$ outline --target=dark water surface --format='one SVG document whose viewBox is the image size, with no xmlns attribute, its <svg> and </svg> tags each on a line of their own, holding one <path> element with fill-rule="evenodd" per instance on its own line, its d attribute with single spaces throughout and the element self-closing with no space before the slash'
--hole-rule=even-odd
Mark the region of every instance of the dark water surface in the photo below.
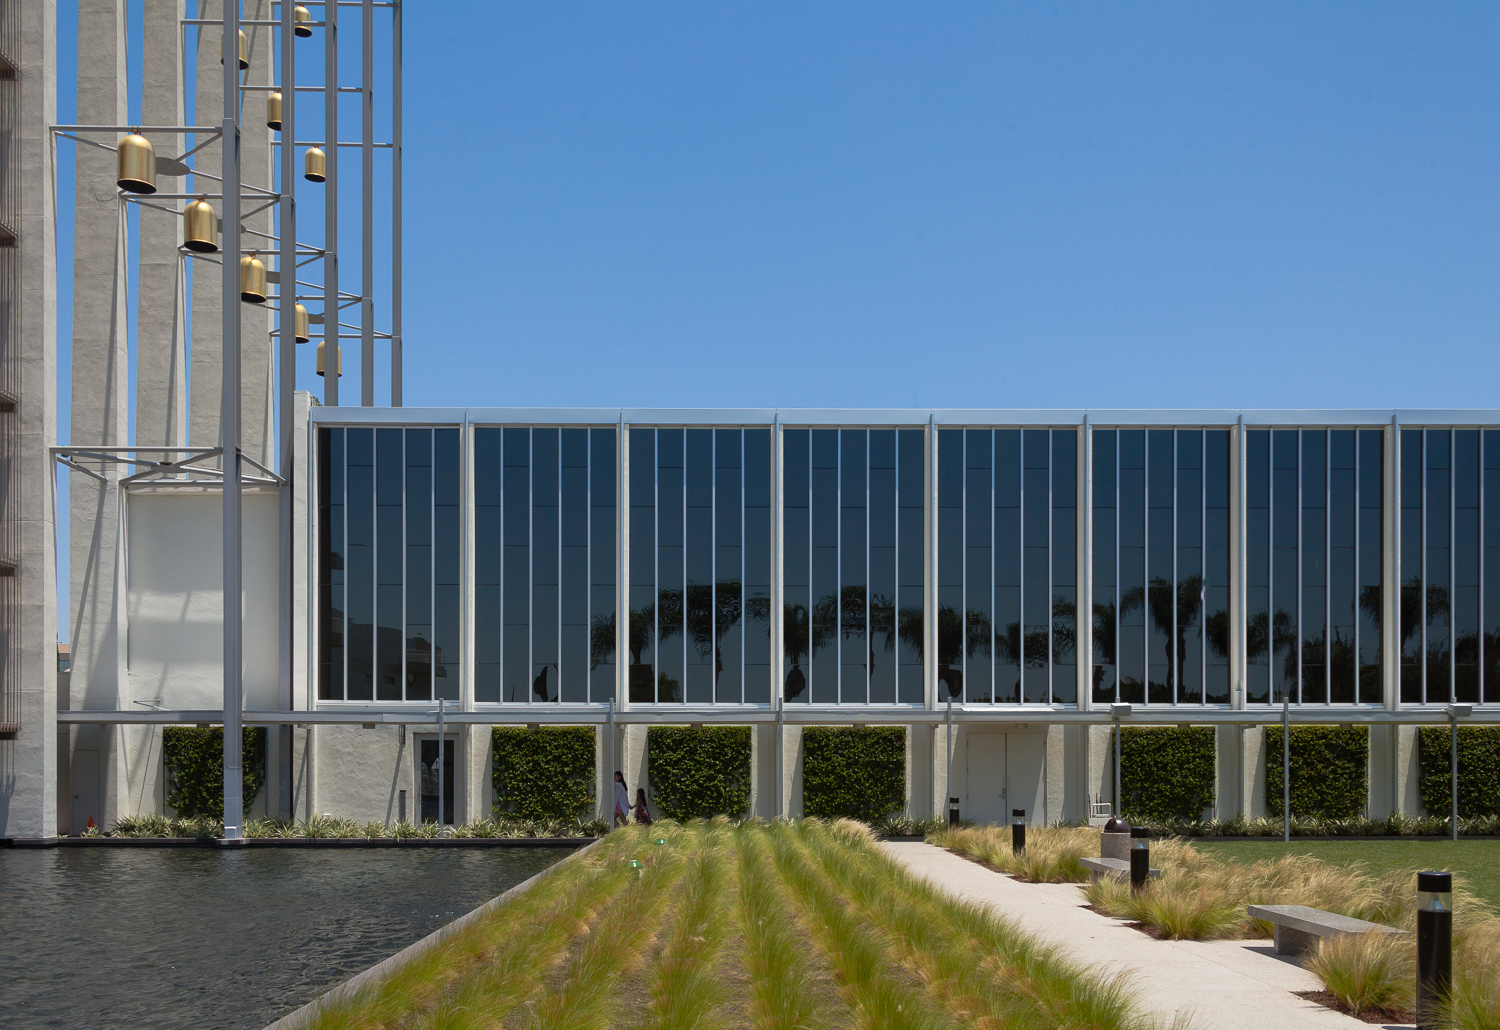
<svg viewBox="0 0 1500 1030">
<path fill-rule="evenodd" d="M 0 850 L 0 1025 L 12 1030 L 39 1028 L 227 1028 L 258 1030 L 326 989 L 398 951 L 571 853 L 559 848 L 313 850 L 309 849 L 175 850 L 56 849 Z"/>
</svg>

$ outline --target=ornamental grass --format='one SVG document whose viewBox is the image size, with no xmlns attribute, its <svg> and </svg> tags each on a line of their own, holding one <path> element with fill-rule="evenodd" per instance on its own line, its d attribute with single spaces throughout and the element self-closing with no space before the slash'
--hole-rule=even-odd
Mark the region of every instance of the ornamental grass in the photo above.
<svg viewBox="0 0 1500 1030">
<path fill-rule="evenodd" d="M 981 906 L 959 901 L 907 872 L 882 852 L 864 824 L 818 820 L 730 823 L 723 820 L 624 828 L 554 866 L 533 887 L 476 920 L 378 983 L 328 1005 L 312 1024 L 320 1030 L 499 1030 L 603 1030 L 713 1030 L 750 1026 L 760 1030 L 949 1030 L 960 1027 L 1014 1030 L 1149 1030 L 1123 981 L 1082 970 Z"/>
<path fill-rule="evenodd" d="M 1086 827 L 1027 827 L 1025 850 L 1019 856 L 1013 852 L 1010 826 L 944 828 L 926 837 L 929 843 L 981 861 L 1020 879 L 1036 882 L 1081 882 L 1088 879 L 1088 873 L 1081 864 L 1081 858 L 1099 855 L 1099 831 Z"/>
</svg>

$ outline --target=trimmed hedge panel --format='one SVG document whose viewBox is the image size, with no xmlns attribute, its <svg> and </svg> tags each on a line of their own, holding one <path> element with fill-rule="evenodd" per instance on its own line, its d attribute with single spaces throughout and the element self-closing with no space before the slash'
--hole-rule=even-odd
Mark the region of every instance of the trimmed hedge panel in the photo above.
<svg viewBox="0 0 1500 1030">
<path fill-rule="evenodd" d="M 1460 727 L 1458 731 L 1458 797 L 1460 818 L 1500 815 L 1500 727 Z M 1419 732 L 1420 797 L 1424 808 L 1433 816 L 1448 817 L 1451 813 L 1451 733 L 1448 727 L 1420 727 Z"/>
<path fill-rule="evenodd" d="M 166 804 L 182 817 L 206 816 L 223 820 L 223 727 L 190 727 L 174 726 L 163 729 L 163 754 L 166 771 Z M 265 782 L 266 727 L 243 727 L 242 760 L 242 808 L 248 811 Z"/>
<path fill-rule="evenodd" d="M 595 730 L 591 727 L 495 727 L 492 731 L 492 780 L 495 799 L 493 809 L 496 815 L 510 815 L 526 819 L 572 819 L 581 817 L 593 804 L 595 797 Z"/>
<path fill-rule="evenodd" d="M 648 776 L 652 801 L 666 817 L 681 821 L 724 814 L 736 818 L 744 814 L 749 806 L 751 787 L 751 727 L 729 727 L 651 726 L 647 735 Z"/>
<path fill-rule="evenodd" d="M 906 727 L 814 727 L 806 727 L 803 733 L 803 811 L 808 816 L 831 818 L 846 817 L 874 824 L 904 808 L 906 799 Z"/>
<path fill-rule="evenodd" d="M 1123 815 L 1132 822 L 1138 819 L 1197 819 L 1214 806 L 1216 799 L 1216 735 L 1212 727 L 1126 727 L 1121 730 L 1121 791 Z"/>
<path fill-rule="evenodd" d="M 1367 805 L 1369 736 L 1367 728 L 1360 726 L 1313 726 L 1291 727 L 1290 760 L 1291 784 L 1290 799 L 1292 815 L 1339 819 L 1363 813 Z M 1266 727 L 1264 756 L 1267 772 L 1266 803 L 1268 811 L 1275 814 L 1281 813 L 1283 789 L 1282 758 L 1282 726 L 1276 725 Z"/>
</svg>

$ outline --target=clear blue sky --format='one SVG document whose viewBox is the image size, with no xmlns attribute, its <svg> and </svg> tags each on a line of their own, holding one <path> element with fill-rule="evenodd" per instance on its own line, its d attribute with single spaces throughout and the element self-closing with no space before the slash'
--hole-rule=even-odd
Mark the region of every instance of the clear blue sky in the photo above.
<svg viewBox="0 0 1500 1030">
<path fill-rule="evenodd" d="M 414 3 L 407 4 L 407 404 L 505 405 L 1124 406 L 1487 406 L 1496 405 L 1500 6 L 1475 3 L 466 4 Z"/>
</svg>

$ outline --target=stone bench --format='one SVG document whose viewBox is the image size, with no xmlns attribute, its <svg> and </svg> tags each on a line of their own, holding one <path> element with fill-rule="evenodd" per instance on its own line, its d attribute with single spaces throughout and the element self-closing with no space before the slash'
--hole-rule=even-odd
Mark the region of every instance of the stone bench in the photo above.
<svg viewBox="0 0 1500 1030">
<path fill-rule="evenodd" d="M 1124 860 L 1109 858 L 1097 858 L 1085 857 L 1080 859 L 1080 864 L 1090 872 L 1090 882 L 1096 882 L 1104 876 L 1114 876 L 1129 882 L 1131 874 L 1130 863 Z M 1149 873 L 1151 878 L 1159 878 L 1161 874 L 1160 869 L 1152 868 Z"/>
<path fill-rule="evenodd" d="M 1315 950 L 1319 940 L 1349 934 L 1357 934 L 1372 931 L 1406 935 L 1407 931 L 1302 905 L 1252 905 L 1247 908 L 1251 918 L 1269 922 L 1273 925 L 1275 950 L 1278 955 L 1301 955 Z"/>
</svg>

